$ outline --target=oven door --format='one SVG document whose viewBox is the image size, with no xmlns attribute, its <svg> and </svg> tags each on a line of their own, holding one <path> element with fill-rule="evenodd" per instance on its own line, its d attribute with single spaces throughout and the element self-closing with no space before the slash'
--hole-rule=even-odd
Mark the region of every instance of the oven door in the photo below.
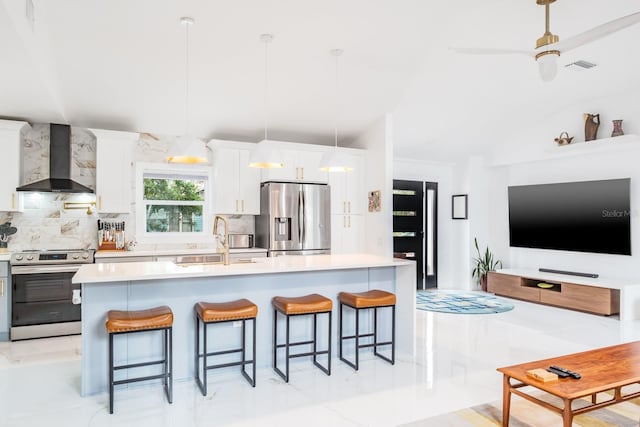
<svg viewBox="0 0 640 427">
<path fill-rule="evenodd" d="M 71 281 L 73 276 L 79 267 L 75 265 L 67 265 L 63 266 L 43 266 L 39 267 L 27 266 L 17 266 L 12 268 L 12 327 L 81 321 L 81 306 L 72 303 L 72 294 L 74 289 L 80 289 L 80 285 L 73 285 Z"/>
</svg>

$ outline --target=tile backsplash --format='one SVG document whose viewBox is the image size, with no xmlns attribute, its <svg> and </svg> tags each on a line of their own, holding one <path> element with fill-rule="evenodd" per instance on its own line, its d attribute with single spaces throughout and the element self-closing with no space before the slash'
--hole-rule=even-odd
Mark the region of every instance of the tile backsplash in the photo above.
<svg viewBox="0 0 640 427">
<path fill-rule="evenodd" d="M 97 248 L 97 219 L 107 218 L 114 221 L 127 221 L 127 240 L 135 240 L 135 213 L 128 214 L 99 215 L 95 213 L 88 215 L 84 209 L 64 209 L 64 202 L 84 202 L 95 201 L 95 195 L 62 193 L 23 193 L 24 207 L 23 212 L 0 212 L 0 223 L 10 222 L 19 231 L 15 234 L 9 237 L 8 247 L 10 251 L 17 251 L 33 249 L 64 249 Z M 34 124 L 30 127 L 25 127 L 21 133 L 22 165 L 21 183 L 25 184 L 49 178 L 49 124 Z M 72 159 L 71 170 L 72 179 L 90 188 L 95 189 L 96 164 L 96 137 L 87 129 L 72 127 L 71 132 Z M 134 151 L 134 161 L 153 162 L 162 162 L 169 145 L 175 138 L 170 136 L 159 136 L 151 138 L 148 134 L 141 134 Z M 247 215 L 229 218 L 230 233 L 254 233 L 254 217 Z M 171 248 L 182 249 L 207 247 L 212 244 L 171 244 Z M 136 245 L 136 249 L 156 249 L 167 245 Z"/>
</svg>

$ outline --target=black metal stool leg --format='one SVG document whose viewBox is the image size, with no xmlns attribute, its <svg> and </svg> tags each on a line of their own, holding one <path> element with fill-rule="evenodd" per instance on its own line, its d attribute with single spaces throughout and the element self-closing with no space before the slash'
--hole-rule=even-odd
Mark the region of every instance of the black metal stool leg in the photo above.
<svg viewBox="0 0 640 427">
<path fill-rule="evenodd" d="M 286 353 L 286 375 L 285 373 L 286 378 L 285 380 L 288 384 L 289 380 L 289 376 L 290 358 L 290 316 L 286 315 L 286 341 L 285 345 Z"/>
<path fill-rule="evenodd" d="M 355 325 L 355 370 L 358 371 L 359 369 L 359 350 L 360 346 L 359 341 L 360 336 L 359 327 L 359 315 L 360 309 L 356 308 L 355 311 L 356 320 Z"/>
<path fill-rule="evenodd" d="M 391 364 L 394 365 L 395 363 L 395 334 L 396 308 L 394 304 L 392 307 L 392 345 L 391 343 L 392 349 L 392 353 Z"/>
<path fill-rule="evenodd" d="M 341 302 L 339 305 L 339 310 L 338 314 L 339 318 L 339 357 L 342 361 L 343 359 L 343 317 L 342 313 L 343 309 L 343 305 Z"/>
<path fill-rule="evenodd" d="M 328 354 L 327 352 L 328 360 L 328 370 L 327 375 L 331 376 L 331 370 L 332 348 L 332 312 L 330 311 L 327 313 L 329 317 L 328 332 Z"/>
<path fill-rule="evenodd" d="M 203 380 L 203 395 L 206 396 L 208 392 L 207 383 L 207 355 L 208 349 L 207 338 L 207 334 L 208 324 L 205 322 L 203 322 L 203 356 L 202 360 Z"/>
<path fill-rule="evenodd" d="M 252 386 L 255 387 L 256 383 L 256 364 L 257 360 L 256 353 L 256 318 L 253 318 L 253 338 L 252 361 L 253 359 L 252 368 L 252 380 L 253 378 Z"/>
<path fill-rule="evenodd" d="M 313 350 L 312 349 L 313 356 L 313 360 L 314 364 L 317 364 L 317 313 L 313 313 L 313 342 L 312 346 Z"/>
<path fill-rule="evenodd" d="M 114 397 L 114 336 L 110 332 L 109 337 L 109 413 L 113 415 Z"/>
<path fill-rule="evenodd" d="M 172 327 L 170 327 L 168 332 L 169 342 L 169 351 L 168 355 L 169 361 L 169 389 L 168 400 L 171 405 L 173 398 L 173 350 L 172 352 L 173 346 L 173 338 Z"/>
</svg>

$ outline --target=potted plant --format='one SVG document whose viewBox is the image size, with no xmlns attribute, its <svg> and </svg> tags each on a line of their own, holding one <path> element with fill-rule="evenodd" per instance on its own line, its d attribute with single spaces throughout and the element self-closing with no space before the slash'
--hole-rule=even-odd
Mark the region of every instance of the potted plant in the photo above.
<svg viewBox="0 0 640 427">
<path fill-rule="evenodd" d="M 476 277 L 480 286 L 483 291 L 487 292 L 487 273 L 496 270 L 496 268 L 502 268 L 502 261 L 493 259 L 495 258 L 487 246 L 483 254 L 480 252 L 477 238 L 474 238 L 474 242 L 477 253 L 477 257 L 473 259 L 475 265 L 472 273 L 472 277 Z"/>
</svg>

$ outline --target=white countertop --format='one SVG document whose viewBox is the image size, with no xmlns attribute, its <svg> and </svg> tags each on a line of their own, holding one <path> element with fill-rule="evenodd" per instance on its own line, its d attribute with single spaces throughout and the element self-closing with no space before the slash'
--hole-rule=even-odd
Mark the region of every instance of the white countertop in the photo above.
<svg viewBox="0 0 640 427">
<path fill-rule="evenodd" d="M 400 259 L 364 254 L 350 254 L 344 255 L 286 256 L 270 258 L 256 258 L 254 263 L 242 263 L 227 265 L 215 264 L 179 266 L 171 262 L 136 262 L 87 264 L 83 265 L 73 277 L 73 283 L 98 283 L 128 281 L 139 281 L 161 279 L 246 275 L 271 274 L 328 270 L 392 267 L 408 265 L 414 262 Z"/>
<path fill-rule="evenodd" d="M 621 289 L 630 286 L 640 286 L 640 279 L 631 280 L 622 278 L 602 277 L 595 278 L 561 274 L 542 272 L 532 269 L 500 269 L 495 272 L 506 274 L 525 277 L 527 278 L 545 280 L 555 282 L 560 282 L 606 288 L 613 289 Z"/>
<path fill-rule="evenodd" d="M 215 248 L 201 248 L 199 249 L 156 249 L 152 250 L 110 251 L 106 250 L 100 251 L 96 251 L 95 258 L 108 258 L 125 257 L 148 256 L 159 256 L 182 255 L 189 255 L 210 254 L 218 252 Z M 230 253 L 241 253 L 262 252 L 266 253 L 268 249 L 260 248 L 244 248 L 240 249 L 230 249 Z"/>
</svg>

